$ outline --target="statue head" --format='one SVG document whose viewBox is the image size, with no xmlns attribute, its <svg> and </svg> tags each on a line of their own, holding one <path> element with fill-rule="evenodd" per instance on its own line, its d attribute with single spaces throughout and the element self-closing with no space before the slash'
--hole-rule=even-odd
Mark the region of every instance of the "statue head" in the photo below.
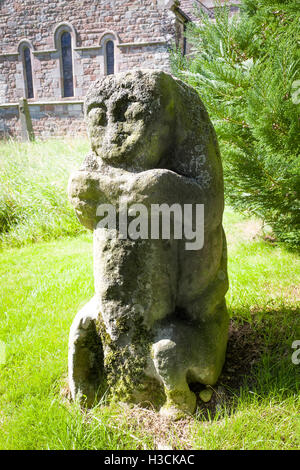
<svg viewBox="0 0 300 470">
<path fill-rule="evenodd" d="M 137 171 L 146 170 L 152 168 L 166 168 L 197 179 L 204 184 L 209 178 L 209 166 L 220 167 L 220 161 L 215 133 L 204 106 L 195 90 L 170 74 L 157 70 L 135 70 L 105 77 L 98 80 L 89 88 L 85 103 L 85 112 L 92 149 L 95 154 L 108 164 L 130 170 Z"/>
<path fill-rule="evenodd" d="M 174 104 L 167 93 L 162 93 L 161 85 L 167 76 L 159 71 L 136 71 L 107 76 L 93 84 L 88 93 L 85 104 L 85 109 L 89 134 L 93 151 L 105 161 L 113 165 L 130 166 L 134 159 L 134 164 L 143 168 L 151 168 L 155 167 L 169 146 L 172 138 L 172 132 L 174 128 L 175 109 Z"/>
</svg>

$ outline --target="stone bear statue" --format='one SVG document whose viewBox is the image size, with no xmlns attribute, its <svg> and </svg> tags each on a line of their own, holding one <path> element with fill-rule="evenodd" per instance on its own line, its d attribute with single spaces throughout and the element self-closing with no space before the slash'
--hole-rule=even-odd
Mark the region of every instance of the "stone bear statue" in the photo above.
<svg viewBox="0 0 300 470">
<path fill-rule="evenodd" d="M 104 394 L 124 401 L 152 404 L 164 413 L 172 416 L 183 412 L 191 413 L 195 410 L 196 398 L 189 385 L 196 382 L 206 385 L 216 384 L 224 362 L 228 335 L 228 316 L 224 297 L 228 288 L 226 242 L 222 224 L 224 202 L 222 166 L 215 132 L 205 108 L 196 92 L 189 86 L 165 72 L 154 70 L 138 70 L 103 77 L 92 85 L 86 97 L 85 110 L 91 149 L 80 169 L 72 174 L 69 181 L 69 198 L 81 223 L 93 231 L 94 241 L 94 262 L 95 296 L 76 316 L 71 328 L 69 343 L 69 382 L 72 396 L 82 396 L 90 406 Z M 99 226 L 98 206 L 103 204 L 115 206 L 117 214 L 121 211 L 120 201 L 128 207 L 136 203 L 150 210 L 153 205 L 204 205 L 204 242 L 201 248 L 188 250 L 184 239 L 173 237 L 135 238 L 120 236 L 120 222 L 112 229 Z"/>
</svg>

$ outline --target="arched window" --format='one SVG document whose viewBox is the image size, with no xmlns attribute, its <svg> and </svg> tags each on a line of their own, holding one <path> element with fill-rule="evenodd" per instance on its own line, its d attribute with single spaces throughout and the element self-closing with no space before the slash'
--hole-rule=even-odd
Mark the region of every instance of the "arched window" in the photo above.
<svg viewBox="0 0 300 470">
<path fill-rule="evenodd" d="M 62 70 L 63 92 L 63 97 L 69 97 L 74 96 L 73 75 L 72 52 L 72 45 L 71 34 L 68 32 L 63 32 L 61 35 L 61 50 Z"/>
<path fill-rule="evenodd" d="M 106 71 L 107 75 L 112 74 L 114 74 L 114 43 L 112 40 L 108 40 L 105 45 L 106 59 Z"/>
<path fill-rule="evenodd" d="M 25 81 L 25 88 L 26 98 L 32 98 L 34 97 L 33 86 L 32 67 L 31 58 L 31 53 L 29 47 L 24 47 L 23 52 L 24 77 Z"/>
<path fill-rule="evenodd" d="M 187 51 L 187 46 L 186 29 L 186 23 L 184 23 L 183 32 L 183 55 L 186 55 Z"/>
</svg>

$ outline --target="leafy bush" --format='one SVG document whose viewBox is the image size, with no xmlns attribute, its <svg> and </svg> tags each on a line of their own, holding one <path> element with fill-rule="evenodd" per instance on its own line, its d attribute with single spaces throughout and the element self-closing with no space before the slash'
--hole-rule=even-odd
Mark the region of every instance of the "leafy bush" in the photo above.
<svg viewBox="0 0 300 470">
<path fill-rule="evenodd" d="M 73 209 L 67 200 L 67 183 L 70 172 L 78 166 L 87 150 L 87 143 L 84 139 L 71 142 L 54 141 L 41 143 L 28 143 L 6 142 L 0 144 L 0 246 L 19 246 L 37 241 L 53 239 L 63 236 L 73 236 L 84 230 L 77 220 Z"/>
<path fill-rule="evenodd" d="M 255 214 L 270 224 L 278 240 L 293 246 L 299 245 L 300 231 L 299 191 L 300 187 L 300 132 L 299 118 L 300 88 L 299 51 L 300 13 L 298 0 L 243 0 L 240 14 L 230 17 L 228 7 L 217 8 L 214 21 L 199 10 L 200 24 L 189 26 L 187 35 L 193 50 L 187 59 L 174 52 L 172 58 L 173 72 L 196 89 L 207 108 L 214 123 L 219 140 L 224 163 L 225 191 L 228 202 L 237 209 Z"/>
</svg>

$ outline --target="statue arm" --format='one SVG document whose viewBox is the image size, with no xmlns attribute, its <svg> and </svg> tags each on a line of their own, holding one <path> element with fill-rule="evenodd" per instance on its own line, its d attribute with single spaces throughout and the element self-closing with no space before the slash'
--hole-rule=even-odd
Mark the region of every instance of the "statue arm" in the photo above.
<svg viewBox="0 0 300 470">
<path fill-rule="evenodd" d="M 138 202 L 143 203 L 148 206 L 151 204 L 161 204 L 165 203 L 170 205 L 178 203 L 182 206 L 184 204 L 204 204 L 205 224 L 211 231 L 221 223 L 224 205 L 223 194 L 210 188 L 206 189 L 202 188 L 195 179 L 189 178 L 178 174 L 170 170 L 164 169 L 154 169 L 138 173 L 133 181 L 128 191 L 128 195 L 135 195 L 135 199 L 139 199 Z"/>
<path fill-rule="evenodd" d="M 68 192 L 70 201 L 74 207 L 78 218 L 83 225 L 92 230 L 95 228 L 97 220 L 96 214 L 97 208 L 100 204 L 113 204 L 117 209 L 120 196 L 129 204 L 141 203 L 150 208 L 151 204 L 187 204 L 205 204 L 206 221 L 215 219 L 215 214 L 222 214 L 223 204 L 223 199 L 213 199 L 196 181 L 166 169 L 153 169 L 135 173 L 106 165 L 102 165 L 93 169 L 91 165 L 83 165 L 82 169 L 72 173 L 69 182 Z"/>
</svg>

